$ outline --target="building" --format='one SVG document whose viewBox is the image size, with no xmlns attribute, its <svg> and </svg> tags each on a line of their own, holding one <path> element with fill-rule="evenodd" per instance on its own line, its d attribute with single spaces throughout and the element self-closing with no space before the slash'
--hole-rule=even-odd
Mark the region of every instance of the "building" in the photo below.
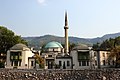
<svg viewBox="0 0 120 80">
<path fill-rule="evenodd" d="M 68 37 L 68 28 L 69 30 L 68 23 L 67 12 L 65 12 L 65 26 L 64 27 L 65 35 L 64 39 L 65 37 L 65 45 L 64 52 L 59 55 L 56 56 L 56 64 L 58 64 L 61 70 L 62 69 L 72 69 L 72 58 L 69 54 L 69 49 L 68 40 L 69 42 Z"/>
<path fill-rule="evenodd" d="M 115 59 L 113 60 L 114 59 L 109 59 L 110 51 L 108 50 L 98 50 L 100 51 L 95 51 L 95 52 L 97 55 L 97 59 L 96 59 L 98 67 L 99 68 L 113 67 L 115 66 Z"/>
<path fill-rule="evenodd" d="M 45 69 L 54 69 L 56 66 L 57 65 L 60 67 L 58 68 L 65 69 L 71 69 L 72 63 L 71 62 L 72 58 L 69 54 L 68 41 L 68 23 L 67 16 L 67 12 L 65 12 L 65 24 L 64 28 L 65 32 L 65 48 L 63 48 L 63 46 L 58 42 L 53 41 L 46 44 L 45 48 L 44 49 L 44 53 L 42 53 L 42 57 L 44 58 L 45 65 Z"/>
<path fill-rule="evenodd" d="M 82 44 L 78 44 L 78 45 L 74 47 L 72 51 L 70 53 L 71 57 L 72 55 L 73 69 L 91 69 L 89 68 L 93 67 L 93 63 L 91 59 L 92 59 L 93 50 L 92 52 L 91 47 L 89 47 L 86 45 Z"/>
<path fill-rule="evenodd" d="M 72 69 L 72 57 L 69 55 L 67 55 L 63 53 L 64 54 L 58 55 L 56 56 L 56 60 L 55 63 L 60 66 L 58 67 L 61 69 Z"/>
<path fill-rule="evenodd" d="M 43 57 L 41 58 L 44 58 L 45 65 L 45 69 L 55 69 L 56 65 L 60 66 L 59 67 L 59 68 L 64 69 L 71 69 L 71 57 L 70 56 L 65 54 L 64 51 L 64 49 L 62 45 L 58 42 L 53 41 L 48 43 L 45 45 L 44 51 L 41 56 Z"/>
<path fill-rule="evenodd" d="M 62 53 L 63 52 L 63 48 L 61 44 L 58 42 L 53 41 L 48 43 L 47 43 L 44 48 L 44 51 L 41 56 L 42 56 L 43 59 L 44 57 L 45 69 L 53 69 L 55 66 L 56 57 L 57 55 Z"/>
<path fill-rule="evenodd" d="M 11 68 L 26 69 L 32 69 L 36 66 L 34 65 L 35 63 L 35 59 L 32 58 L 32 57 L 34 54 L 32 52 L 26 45 L 20 43 L 18 44 L 17 44 L 10 48 L 11 49 L 7 51 L 7 57 L 6 64 L 6 68 Z"/>
<path fill-rule="evenodd" d="M 86 45 L 82 44 L 79 44 L 74 47 L 71 52 L 69 52 L 68 37 L 68 29 L 69 29 L 68 25 L 67 12 L 65 12 L 65 24 L 64 28 L 65 34 L 64 36 L 65 40 L 65 47 L 62 46 L 61 43 L 54 41 L 48 42 L 45 46 L 42 53 L 41 54 L 39 49 L 32 49 L 32 52 L 26 45 L 22 44 L 17 44 L 12 47 L 9 51 L 8 49 L 7 56 L 7 61 L 6 68 L 11 68 L 26 69 L 30 69 L 39 68 L 39 67 L 35 65 L 39 65 L 40 64 L 36 64 L 36 61 L 34 57 L 33 58 L 34 54 L 33 53 L 40 55 L 44 60 L 44 68 L 47 69 L 53 69 L 57 68 L 62 69 L 91 69 L 98 68 L 111 67 L 109 66 L 114 65 L 114 60 L 112 61 L 108 59 L 109 53 L 110 55 L 110 51 L 105 50 L 100 51 L 102 50 L 93 51 L 92 47 L 90 47 Z"/>
</svg>

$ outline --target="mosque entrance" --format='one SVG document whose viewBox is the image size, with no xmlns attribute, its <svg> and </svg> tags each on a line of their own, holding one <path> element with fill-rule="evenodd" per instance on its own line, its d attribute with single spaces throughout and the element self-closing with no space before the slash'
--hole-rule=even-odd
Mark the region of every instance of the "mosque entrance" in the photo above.
<svg viewBox="0 0 120 80">
<path fill-rule="evenodd" d="M 48 69 L 53 69 L 54 63 L 54 59 L 48 59 L 46 60 L 48 67 Z"/>
</svg>

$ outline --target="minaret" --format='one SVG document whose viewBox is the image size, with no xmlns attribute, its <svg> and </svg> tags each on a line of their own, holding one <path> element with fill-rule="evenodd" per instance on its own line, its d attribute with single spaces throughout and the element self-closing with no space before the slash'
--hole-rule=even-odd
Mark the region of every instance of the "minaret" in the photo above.
<svg viewBox="0 0 120 80">
<path fill-rule="evenodd" d="M 68 54 L 69 50 L 68 45 L 68 23 L 67 16 L 67 12 L 65 12 L 65 24 L 64 28 L 65 32 L 65 54 Z"/>
</svg>

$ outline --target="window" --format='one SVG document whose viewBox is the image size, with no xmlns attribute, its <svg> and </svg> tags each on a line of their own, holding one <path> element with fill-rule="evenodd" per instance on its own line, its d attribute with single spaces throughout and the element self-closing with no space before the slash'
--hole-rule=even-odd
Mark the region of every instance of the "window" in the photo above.
<svg viewBox="0 0 120 80">
<path fill-rule="evenodd" d="M 59 62 L 59 66 L 62 66 L 62 62 L 60 60 Z"/>
<path fill-rule="evenodd" d="M 82 61 L 82 66 L 86 66 L 86 61 Z"/>
<path fill-rule="evenodd" d="M 105 65 L 105 60 L 103 60 L 103 65 Z"/>
<path fill-rule="evenodd" d="M 114 59 L 112 62 L 113 66 L 115 63 Z"/>
<path fill-rule="evenodd" d="M 79 61 L 79 66 L 81 66 L 81 61 Z"/>
<path fill-rule="evenodd" d="M 22 53 L 18 51 L 19 52 L 10 52 L 10 59 L 13 60 L 19 60 L 19 56 L 22 56 Z"/>
<path fill-rule="evenodd" d="M 14 64 L 14 66 L 18 66 L 18 61 L 15 61 Z"/>
<path fill-rule="evenodd" d="M 32 62 L 31 60 L 31 66 L 35 65 L 34 64 L 33 60 Z"/>
<path fill-rule="evenodd" d="M 19 61 L 19 66 L 21 66 L 21 61 Z"/>
<path fill-rule="evenodd" d="M 22 56 L 19 56 L 19 60 L 22 60 Z"/>
<path fill-rule="evenodd" d="M 67 66 L 70 66 L 70 61 L 67 61 Z"/>
<path fill-rule="evenodd" d="M 13 61 L 11 61 L 11 66 L 13 66 Z"/>
<path fill-rule="evenodd" d="M 48 51 L 53 51 L 53 49 L 48 49 Z"/>
<path fill-rule="evenodd" d="M 110 65 L 110 60 L 108 60 L 108 65 Z"/>
<path fill-rule="evenodd" d="M 48 66 L 48 61 L 46 61 L 46 66 Z"/>
<path fill-rule="evenodd" d="M 22 56 L 22 54 L 23 53 L 19 52 L 19 56 Z"/>
<path fill-rule="evenodd" d="M 53 53 L 55 51 L 53 48 Z"/>
<path fill-rule="evenodd" d="M 94 57 L 95 57 L 97 53 L 95 51 L 94 53 Z"/>
<path fill-rule="evenodd" d="M 57 48 L 53 50 L 56 52 L 59 50 Z"/>
<path fill-rule="evenodd" d="M 48 55 L 48 57 L 52 57 L 52 55 Z"/>
<path fill-rule="evenodd" d="M 78 52 L 78 60 L 84 60 L 89 59 L 89 52 Z"/>
<path fill-rule="evenodd" d="M 27 66 L 27 64 L 24 65 Z"/>
<path fill-rule="evenodd" d="M 22 60 L 22 54 L 23 53 L 19 52 L 19 60 Z"/>
<path fill-rule="evenodd" d="M 13 60 L 13 56 L 11 56 L 10 59 Z"/>
<path fill-rule="evenodd" d="M 66 65 L 64 60 L 63 67 L 63 69 L 66 69 Z"/>
<path fill-rule="evenodd" d="M 106 53 L 107 57 L 109 56 L 109 53 Z"/>
<path fill-rule="evenodd" d="M 105 57 L 105 53 L 103 53 L 103 57 Z"/>
<path fill-rule="evenodd" d="M 89 66 L 89 61 L 87 61 L 87 66 Z"/>
<path fill-rule="evenodd" d="M 18 56 L 15 56 L 16 61 L 18 58 Z"/>
<path fill-rule="evenodd" d="M 95 60 L 95 64 L 97 67 L 97 60 Z"/>
</svg>

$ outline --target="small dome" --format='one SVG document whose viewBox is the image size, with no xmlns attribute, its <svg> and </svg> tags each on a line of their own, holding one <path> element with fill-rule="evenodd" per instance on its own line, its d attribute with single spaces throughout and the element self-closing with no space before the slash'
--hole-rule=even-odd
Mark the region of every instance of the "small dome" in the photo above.
<svg viewBox="0 0 120 80">
<path fill-rule="evenodd" d="M 45 48 L 63 48 L 61 44 L 58 42 L 53 42 L 55 41 L 51 42 L 50 42 L 46 44 Z"/>
<path fill-rule="evenodd" d="M 87 45 L 83 44 L 79 44 L 77 45 L 72 49 L 75 50 L 89 50 L 89 47 Z"/>
<path fill-rule="evenodd" d="M 17 44 L 10 48 L 10 50 L 23 50 L 23 48 L 25 48 L 30 49 L 24 44 L 20 43 L 18 44 Z"/>
</svg>

